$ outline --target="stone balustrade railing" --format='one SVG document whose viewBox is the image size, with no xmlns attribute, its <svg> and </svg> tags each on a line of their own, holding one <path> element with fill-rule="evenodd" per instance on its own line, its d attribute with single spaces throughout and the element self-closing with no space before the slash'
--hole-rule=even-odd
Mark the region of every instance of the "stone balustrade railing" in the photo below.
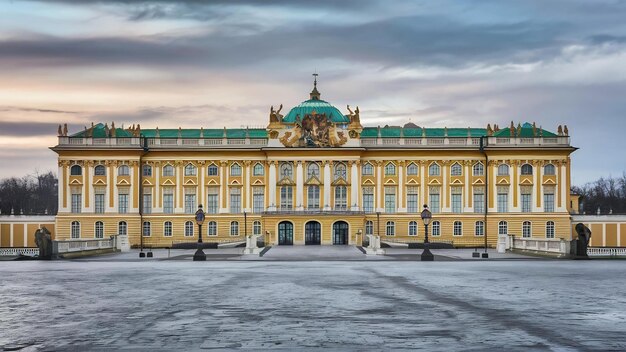
<svg viewBox="0 0 626 352">
<path fill-rule="evenodd" d="M 434 146 L 443 147 L 461 147 L 476 148 L 480 146 L 480 138 L 476 137 L 443 137 L 439 138 L 427 137 L 417 138 L 402 137 L 398 138 L 361 138 L 360 142 L 363 147 L 381 146 L 390 147 L 404 146 L 408 148 L 415 147 L 423 147 L 425 148 Z M 525 146 L 529 147 L 534 146 L 569 146 L 570 140 L 568 136 L 560 136 L 556 137 L 519 138 L 515 137 L 506 138 L 500 137 L 487 137 L 485 141 L 486 145 L 490 147 L 505 146 Z"/>
<path fill-rule="evenodd" d="M 26 247 L 18 248 L 20 247 L 11 247 L 9 248 L 0 248 L 0 256 L 17 256 L 21 255 L 30 256 L 34 256 L 39 255 L 39 250 L 38 248 Z"/>
<path fill-rule="evenodd" d="M 185 148 L 192 147 L 201 147 L 205 146 L 216 147 L 250 146 L 259 147 L 266 146 L 268 141 L 267 138 L 244 138 L 240 139 L 226 138 L 209 139 L 207 138 L 145 138 L 147 146 L 151 148 L 162 148 L 181 147 Z M 138 137 L 126 138 L 93 138 L 73 137 L 59 136 L 59 146 L 81 146 L 104 147 L 116 148 L 131 147 L 142 147 L 142 138 Z"/>
<path fill-rule="evenodd" d="M 111 249 L 115 248 L 115 242 L 113 238 L 109 239 L 100 239 L 78 240 L 53 241 L 53 254 L 59 254 L 75 252 L 95 250 L 102 249 Z"/>
<path fill-rule="evenodd" d="M 509 236 L 510 249 L 528 250 L 532 251 L 553 253 L 566 254 L 570 253 L 569 247 L 569 243 L 563 239 L 557 238 L 553 239 L 543 238 L 526 238 L 511 236 Z"/>
<path fill-rule="evenodd" d="M 587 250 L 587 254 L 590 256 L 610 257 L 613 256 L 626 256 L 626 247 L 588 247 Z"/>
</svg>

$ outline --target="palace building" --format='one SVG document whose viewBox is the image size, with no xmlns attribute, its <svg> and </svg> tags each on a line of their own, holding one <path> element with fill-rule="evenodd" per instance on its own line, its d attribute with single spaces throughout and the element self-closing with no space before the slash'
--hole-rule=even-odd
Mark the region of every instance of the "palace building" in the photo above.
<svg viewBox="0 0 626 352">
<path fill-rule="evenodd" d="M 282 107 L 270 110 L 269 123 L 265 129 L 158 129 L 144 129 L 138 125 L 125 128 L 100 123 L 73 134 L 59 127 L 59 144 L 50 148 L 58 154 L 59 208 L 54 229 L 57 240 L 104 238 L 117 234 L 127 234 L 132 245 L 143 244 L 150 247 L 168 247 L 175 243 L 196 241 L 198 236 L 194 215 L 200 203 L 208 215 L 202 229 L 205 242 L 243 241 L 246 234 L 262 234 L 268 245 L 315 245 L 360 244 L 366 234 L 380 235 L 386 241 L 409 242 L 424 241 L 424 227 L 419 215 L 425 203 L 433 213 L 433 221 L 429 229 L 430 241 L 450 242 L 457 246 L 482 246 L 486 235 L 490 247 L 496 245 L 498 234 L 512 234 L 528 238 L 572 238 L 570 211 L 577 208 L 577 200 L 570 195 L 570 154 L 577 149 L 570 145 L 567 127 L 558 126 L 556 134 L 528 122 L 501 128 L 496 125 L 483 128 L 428 128 L 410 123 L 403 126 L 362 127 L 359 107 L 343 112 L 321 98 L 315 82 L 310 98 L 283 114 Z"/>
</svg>

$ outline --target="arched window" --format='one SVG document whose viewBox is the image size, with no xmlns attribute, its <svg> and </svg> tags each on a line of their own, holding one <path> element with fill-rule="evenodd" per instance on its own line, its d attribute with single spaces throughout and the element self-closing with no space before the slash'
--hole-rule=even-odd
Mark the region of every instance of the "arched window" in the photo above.
<svg viewBox="0 0 626 352">
<path fill-rule="evenodd" d="M 79 165 L 72 165 L 70 169 L 70 175 L 74 176 L 78 176 L 82 175 L 82 167 Z"/>
<path fill-rule="evenodd" d="M 529 221 L 524 221 L 522 225 L 522 237 L 524 238 L 528 238 L 532 237 L 531 230 L 531 222 Z"/>
<path fill-rule="evenodd" d="M 419 174 L 419 170 L 418 166 L 414 163 L 410 163 L 407 167 L 407 175 L 417 175 Z"/>
<path fill-rule="evenodd" d="M 548 164 L 544 166 L 544 174 L 547 175 L 555 175 L 555 166 L 552 164 Z"/>
<path fill-rule="evenodd" d="M 208 175 L 209 176 L 217 176 L 218 174 L 218 169 L 217 165 L 213 164 L 210 164 L 207 169 Z"/>
<path fill-rule="evenodd" d="M 106 169 L 104 165 L 96 165 L 94 169 L 94 175 L 97 176 L 105 176 L 106 174 Z"/>
<path fill-rule="evenodd" d="M 130 172 L 130 169 L 128 165 L 122 165 L 118 167 L 118 176 L 129 176 Z"/>
<path fill-rule="evenodd" d="M 475 226 L 475 236 L 484 236 L 484 222 L 482 221 L 476 221 Z"/>
<path fill-rule="evenodd" d="M 473 165 L 473 176 L 484 176 L 484 165 L 480 162 L 477 163 Z"/>
<path fill-rule="evenodd" d="M 194 234 L 194 225 L 192 221 L 186 221 L 184 227 L 184 236 L 188 237 L 192 237 Z"/>
<path fill-rule="evenodd" d="M 395 234 L 395 222 L 391 221 L 387 221 L 386 224 L 386 235 L 389 236 L 394 236 Z"/>
<path fill-rule="evenodd" d="M 292 165 L 289 163 L 285 163 L 287 162 L 280 164 L 280 178 L 282 179 L 286 178 L 288 179 L 292 179 L 293 171 Z"/>
<path fill-rule="evenodd" d="M 166 221 L 164 224 L 164 237 L 171 237 L 172 235 L 172 222 L 170 221 Z"/>
<path fill-rule="evenodd" d="M 253 172 L 253 176 L 263 176 L 264 174 L 264 167 L 261 163 L 257 163 L 254 165 Z"/>
<path fill-rule="evenodd" d="M 547 221 L 546 224 L 546 238 L 555 238 L 555 223 L 552 221 Z"/>
<path fill-rule="evenodd" d="M 395 175 L 396 173 L 396 168 L 394 164 L 390 162 L 385 165 L 385 175 L 388 176 Z"/>
<path fill-rule="evenodd" d="M 497 172 L 498 176 L 508 176 L 509 174 L 509 166 L 506 164 L 501 164 L 498 166 L 498 170 Z"/>
<path fill-rule="evenodd" d="M 151 177 L 152 175 L 152 168 L 150 165 L 146 164 L 144 164 L 142 168 L 142 175 L 145 177 Z"/>
<path fill-rule="evenodd" d="M 417 236 L 418 232 L 418 226 L 416 221 L 410 221 L 408 227 L 408 235 L 411 236 Z"/>
<path fill-rule="evenodd" d="M 80 238 L 80 223 L 77 221 L 73 221 L 71 224 L 71 237 L 72 239 L 76 239 Z"/>
<path fill-rule="evenodd" d="M 231 165 L 230 170 L 230 175 L 233 176 L 241 176 L 242 172 L 241 166 L 239 164 L 235 163 Z"/>
<path fill-rule="evenodd" d="M 261 222 L 257 220 L 253 222 L 253 234 L 256 235 L 261 235 L 262 231 L 262 229 Z"/>
<path fill-rule="evenodd" d="M 439 221 L 433 221 L 432 224 L 432 236 L 440 236 L 441 234 L 441 225 Z"/>
<path fill-rule="evenodd" d="M 127 223 L 124 221 L 120 221 L 118 224 L 118 235 L 127 235 Z"/>
<path fill-rule="evenodd" d="M 523 164 L 521 167 L 521 175 L 532 175 L 533 173 L 533 167 L 529 164 Z"/>
<path fill-rule="evenodd" d="M 214 221 L 210 221 L 208 222 L 207 231 L 207 235 L 210 236 L 217 236 L 217 223 Z"/>
<path fill-rule="evenodd" d="M 453 224 L 453 236 L 462 236 L 462 222 L 460 221 L 455 221 Z"/>
<path fill-rule="evenodd" d="M 320 173 L 319 166 L 317 163 L 311 162 L 313 163 L 309 163 L 307 167 L 307 179 L 309 179 L 313 177 L 319 178 L 320 177 Z"/>
<path fill-rule="evenodd" d="M 95 223 L 94 232 L 94 237 L 98 239 L 100 239 L 104 238 L 104 225 L 102 221 L 98 221 Z"/>
<path fill-rule="evenodd" d="M 185 176 L 196 176 L 197 172 L 197 170 L 195 166 L 192 164 L 190 163 L 185 166 L 184 173 Z"/>
<path fill-rule="evenodd" d="M 374 228 L 373 221 L 368 220 L 365 224 L 365 234 L 368 235 L 373 235 L 374 233 Z"/>
<path fill-rule="evenodd" d="M 238 236 L 239 234 L 239 225 L 238 221 L 232 221 L 230 224 L 230 236 Z"/>
<path fill-rule="evenodd" d="M 462 168 L 460 164 L 456 163 L 452 165 L 451 168 L 450 173 L 451 171 L 451 176 L 461 176 L 462 174 Z"/>
<path fill-rule="evenodd" d="M 362 165 L 362 175 L 367 176 L 372 175 L 374 174 L 373 165 L 368 162 Z"/>
<path fill-rule="evenodd" d="M 173 166 L 168 164 L 163 167 L 163 171 L 162 173 L 164 177 L 173 176 L 174 176 L 174 168 Z"/>
<path fill-rule="evenodd" d="M 346 169 L 346 165 L 342 163 L 336 163 L 334 169 L 334 180 L 343 179 L 347 179 Z"/>
<path fill-rule="evenodd" d="M 440 174 L 440 166 L 436 163 L 434 163 L 429 166 L 429 176 L 439 176 Z"/>
<path fill-rule="evenodd" d="M 147 221 L 144 221 L 143 224 L 142 229 L 142 233 L 144 237 L 150 237 L 151 235 L 151 223 Z"/>
<path fill-rule="evenodd" d="M 505 221 L 500 221 L 498 225 L 498 234 L 501 235 L 508 235 L 508 223 Z"/>
</svg>

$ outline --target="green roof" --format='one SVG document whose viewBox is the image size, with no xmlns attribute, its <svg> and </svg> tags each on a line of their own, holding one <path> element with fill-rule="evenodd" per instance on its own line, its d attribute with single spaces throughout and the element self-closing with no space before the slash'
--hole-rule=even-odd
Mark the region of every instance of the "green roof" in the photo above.
<svg viewBox="0 0 626 352">
<path fill-rule="evenodd" d="M 283 118 L 283 122 L 290 123 L 295 123 L 297 115 L 301 119 L 305 117 L 305 115 L 310 114 L 314 111 L 318 114 L 325 114 L 335 123 L 350 123 L 350 118 L 344 115 L 335 107 L 323 100 L 315 99 L 310 99 L 303 102 L 290 110 L 288 114 Z"/>
<path fill-rule="evenodd" d="M 365 138 L 377 138 L 379 128 L 380 130 L 380 138 L 397 138 L 401 137 L 414 138 L 419 138 L 423 137 L 424 130 L 426 133 L 426 137 L 438 137 L 443 138 L 446 134 L 446 128 L 412 128 L 390 127 L 364 127 L 360 137 Z M 478 137 L 487 135 L 487 130 L 483 128 L 447 128 L 447 137 L 468 137 L 468 131 L 470 137 Z"/>
<path fill-rule="evenodd" d="M 88 129 L 86 129 L 70 136 L 71 137 L 86 137 L 90 134 L 87 133 L 91 130 L 91 137 L 96 138 L 107 138 L 106 132 L 107 127 L 111 132 L 111 128 L 101 123 L 99 123 Z M 115 128 L 115 133 L 116 137 L 122 138 L 127 137 L 132 137 L 132 134 L 128 131 L 124 129 L 120 128 Z"/>
<path fill-rule="evenodd" d="M 527 122 L 521 125 L 519 136 L 517 133 L 518 128 L 515 128 L 515 133 L 513 134 L 517 137 L 526 138 L 531 138 L 542 135 L 544 137 L 556 137 L 556 134 L 540 128 L 536 128 L 536 136 L 533 130 L 533 125 Z M 511 128 L 507 127 L 499 130 L 492 135 L 499 137 L 511 137 Z"/>
</svg>

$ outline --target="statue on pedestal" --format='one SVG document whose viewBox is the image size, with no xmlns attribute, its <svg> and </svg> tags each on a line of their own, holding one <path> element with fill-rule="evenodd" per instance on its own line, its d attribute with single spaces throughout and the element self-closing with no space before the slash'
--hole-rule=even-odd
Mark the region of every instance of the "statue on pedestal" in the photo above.
<svg viewBox="0 0 626 352">
<path fill-rule="evenodd" d="M 40 227 L 42 228 L 36 230 L 35 235 L 35 242 L 39 249 L 39 254 L 38 258 L 41 260 L 50 260 L 52 256 L 52 243 L 51 234 L 49 230 L 45 227 Z"/>
<path fill-rule="evenodd" d="M 576 256 L 585 258 L 588 257 L 587 250 L 592 233 L 588 227 L 581 223 L 578 223 L 575 227 L 578 237 L 576 249 Z"/>
</svg>

